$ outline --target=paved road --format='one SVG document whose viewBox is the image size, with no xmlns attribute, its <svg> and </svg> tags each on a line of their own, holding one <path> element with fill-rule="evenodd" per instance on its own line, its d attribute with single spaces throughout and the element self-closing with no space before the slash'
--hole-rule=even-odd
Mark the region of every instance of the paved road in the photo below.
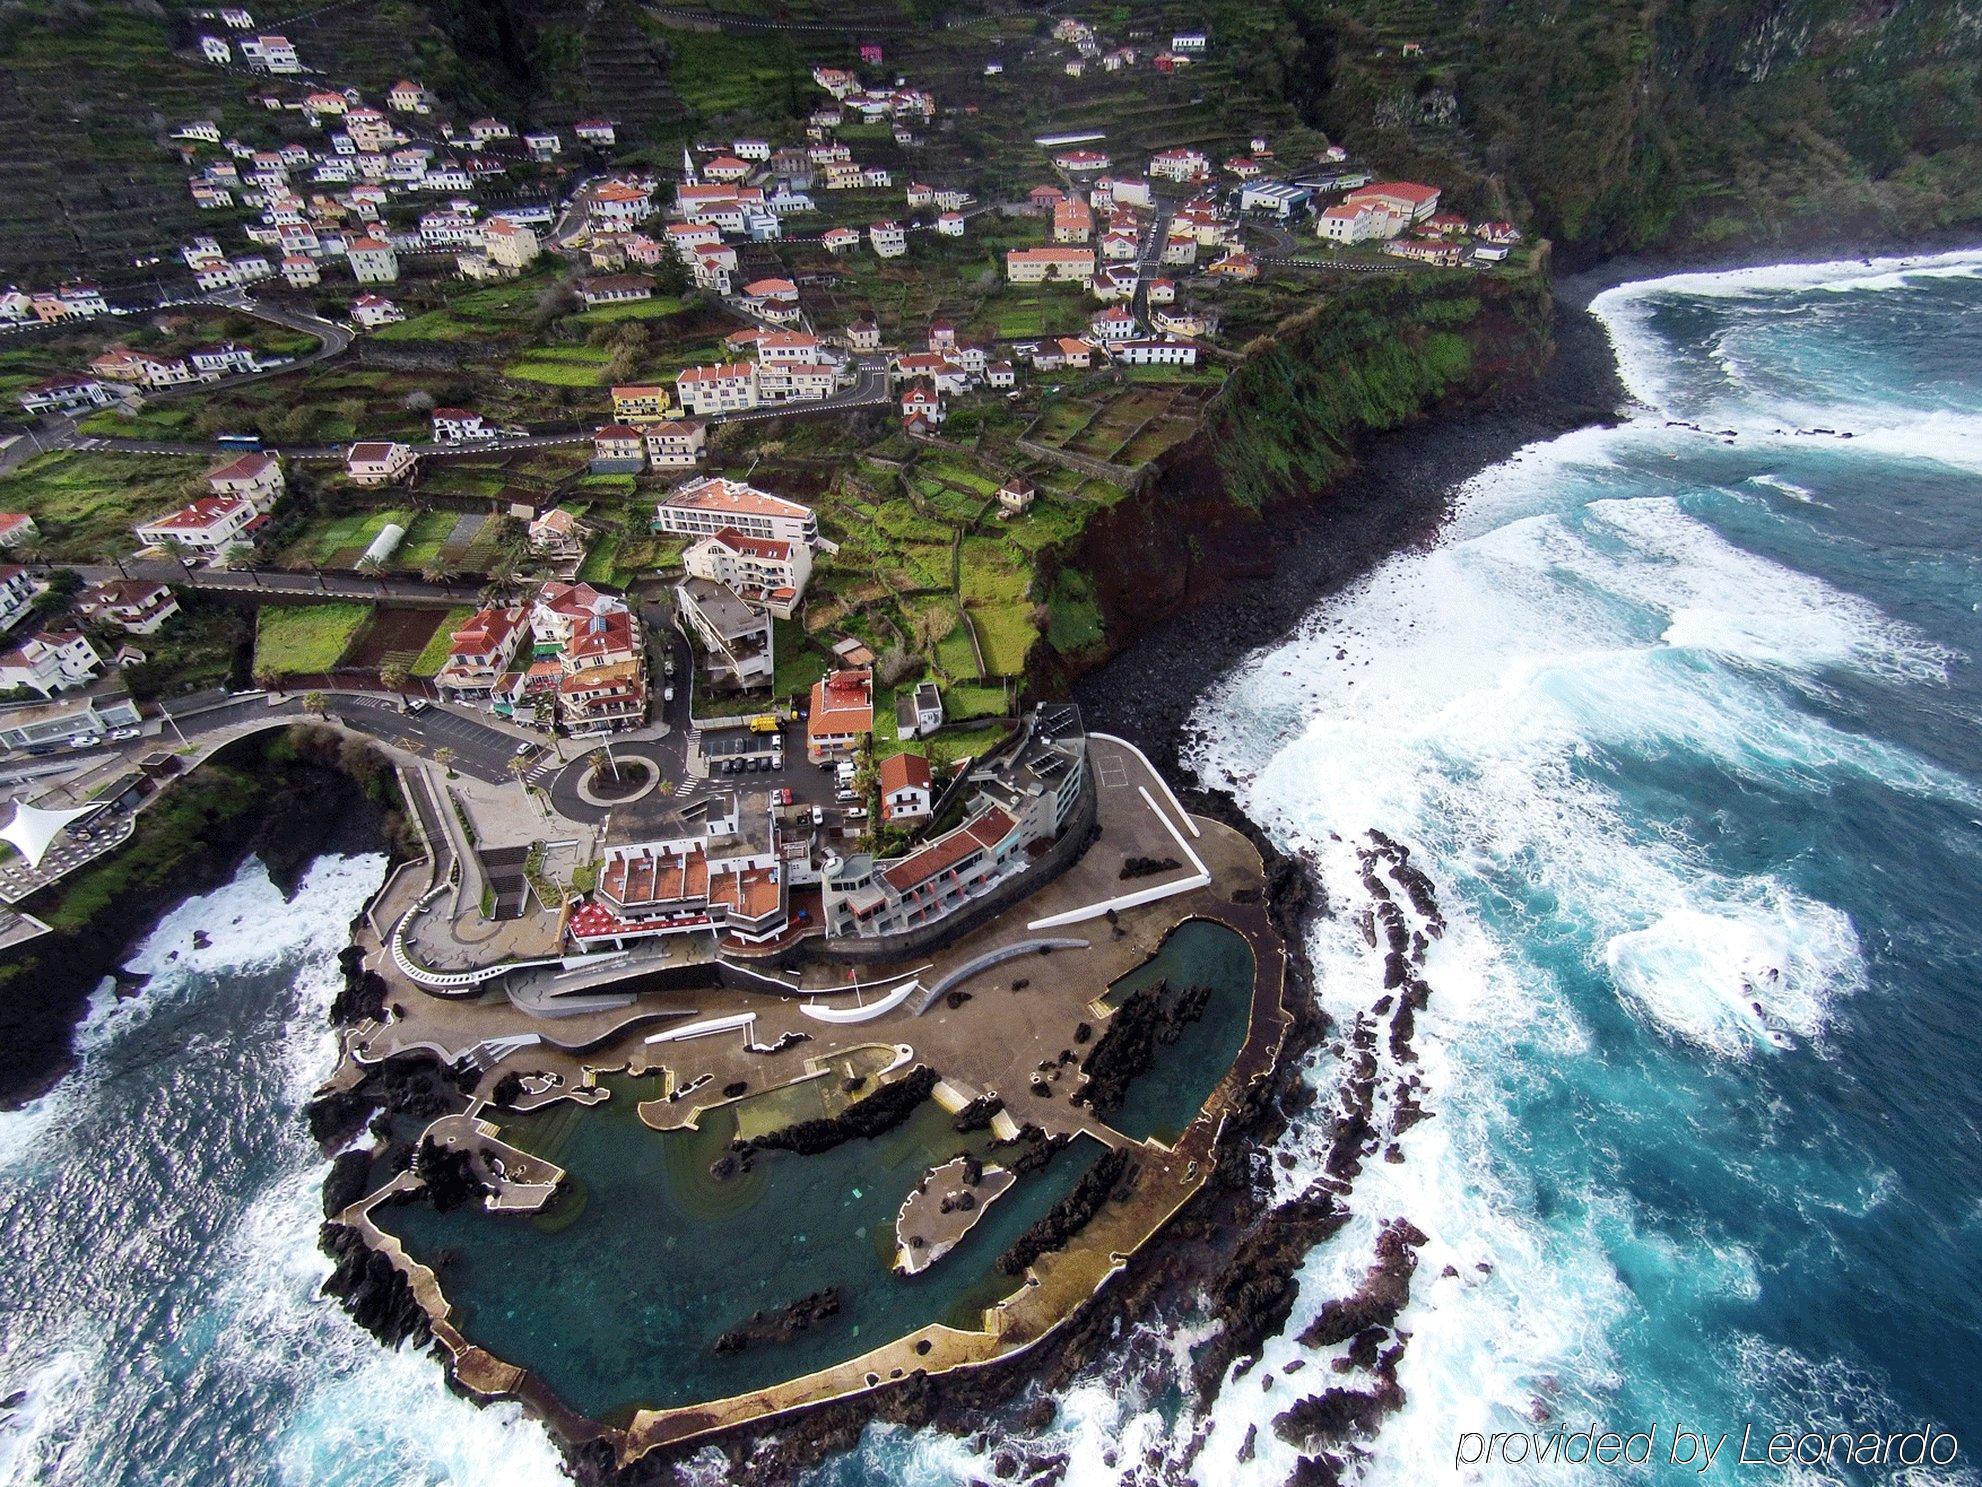
<svg viewBox="0 0 1982 1487">
<path fill-rule="evenodd" d="M 1151 277 L 1156 276 L 1161 266 L 1161 255 L 1166 245 L 1169 226 L 1174 213 L 1174 203 L 1169 197 L 1153 196 L 1153 217 L 1136 263 L 1137 281 L 1131 309 L 1144 326 L 1151 326 L 1148 284 Z"/>
<path fill-rule="evenodd" d="M 259 302 L 239 289 L 214 294 L 204 302 L 252 316 L 277 326 L 315 337 L 319 343 L 316 350 L 264 370 L 234 375 L 209 383 L 190 384 L 147 394 L 146 402 L 155 402 L 201 392 L 218 391 L 280 375 L 284 375 L 342 354 L 354 339 L 350 328 L 312 314 L 292 311 Z"/>
<path fill-rule="evenodd" d="M 417 712 L 402 711 L 399 699 L 364 693 L 330 692 L 325 695 L 328 712 L 355 730 L 429 758 L 441 747 L 452 749 L 454 769 L 490 784 L 511 784 L 510 760 L 520 754 L 528 769 L 549 752 L 540 743 L 524 743 L 515 734 L 463 714 L 429 705 Z M 10 760 L 17 770 L 54 761 L 78 765 L 99 765 L 118 757 L 134 759 L 182 736 L 190 742 L 242 724 L 269 721 L 306 721 L 313 717 L 302 704 L 302 694 L 292 694 L 273 704 L 264 693 L 253 693 L 169 722 L 163 734 L 141 740 Z M 0 783 L 13 776 L 0 775 Z"/>
</svg>

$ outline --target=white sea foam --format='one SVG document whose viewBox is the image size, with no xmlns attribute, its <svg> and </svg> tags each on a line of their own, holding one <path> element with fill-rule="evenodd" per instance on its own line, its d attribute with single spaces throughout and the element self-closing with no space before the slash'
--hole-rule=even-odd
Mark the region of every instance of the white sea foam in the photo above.
<svg viewBox="0 0 1982 1487">
<path fill-rule="evenodd" d="M 1652 327 L 1659 308 L 1683 300 L 1740 299 L 1772 312 L 1785 295 L 1820 291 L 1832 293 L 1889 293 L 1936 279 L 1982 277 L 1982 253 L 1965 249 L 1954 253 L 1680 274 L 1621 285 L 1597 295 L 1589 307 L 1608 330 L 1626 389 L 1645 410 L 1659 417 L 1706 420 L 1713 427 L 1732 427 L 1745 439 L 1809 439 L 1808 429 L 1823 428 L 1853 435 L 1852 445 L 1880 454 L 1933 460 L 1963 468 L 1977 468 L 1976 439 L 1982 420 L 1954 410 L 1912 408 L 1902 404 L 1803 403 L 1761 392 L 1752 374 L 1754 353 L 1739 354 L 1723 342 L 1705 353 L 1721 374 L 1715 395 L 1688 390 L 1678 350 Z M 1794 313 L 1807 313 L 1792 302 L 1781 307 Z"/>
<path fill-rule="evenodd" d="M 1646 816 L 1637 762 L 1679 759 L 1762 789 L 1824 795 L 1845 775 L 1977 806 L 1971 786 L 1926 760 L 1830 723 L 1803 706 L 1839 671 L 1895 686 L 1939 685 L 1955 657 L 1860 598 L 1732 544 L 1688 509 L 1700 492 L 1678 475 L 1710 434 L 1666 426 L 1667 346 L 1648 326 L 1650 298 L 1681 288 L 1664 282 L 1601 299 L 1634 392 L 1654 411 L 1614 430 L 1588 430 L 1529 449 L 1469 482 L 1441 546 L 1394 559 L 1308 620 L 1297 637 L 1241 666 L 1200 708 L 1198 765 L 1282 841 L 1315 861 L 1337 899 L 1360 876 L 1350 843 L 1371 824 L 1406 840 L 1438 881 L 1450 924 L 1426 971 L 1434 992 L 1416 1037 L 1431 1119 L 1403 1137 L 1404 1164 L 1370 1162 L 1355 1186 L 1353 1224 L 1310 1258 L 1291 1325 L 1215 1410 L 1201 1463 L 1211 1480 L 1282 1482 L 1293 1457 L 1270 1423 L 1301 1390 L 1259 1395 L 1259 1379 L 1303 1352 L 1291 1340 L 1322 1299 L 1354 1288 L 1382 1220 L 1403 1213 L 1426 1230 L 1399 1375 L 1407 1401 L 1360 1475 L 1365 1484 L 1418 1483 L 1449 1473 L 1455 1431 L 1521 1427 L 1532 1418 L 1597 1419 L 1624 1377 L 1612 1337 L 1645 1304 L 1607 1259 L 1620 1251 L 1700 1292 L 1752 1299 L 1762 1283 L 1755 1256 L 1715 1239 L 1683 1244 L 1603 1190 L 1580 1195 L 1586 1214 L 1538 1220 L 1514 1159 L 1525 1079 L 1589 1055 L 1591 1021 L 1549 969 L 1567 954 L 1579 977 L 1611 986 L 1618 1009 L 1698 1055 L 1738 1062 L 1821 1037 L 1837 1004 L 1864 986 L 1863 952 L 1849 917 L 1766 870 L 1718 870 L 1686 809 Z M 1320 994 L 1339 1017 L 1366 1007 L 1378 956 L 1341 922 L 1320 927 L 1310 947 Z M 1923 273 L 1974 273 L 1982 255 L 1863 274 L 1850 264 L 1803 271 L 1793 282 L 1889 290 Z M 1325 1121 L 1291 1130 L 1288 1190 L 1317 1172 Z M 1758 295 L 1793 281 L 1758 272 L 1717 291 Z M 1880 410 L 1912 438 L 1933 414 Z M 1777 475 L 1752 478 L 1800 501 L 1815 494 Z M 1878 433 L 1844 448 L 1883 449 Z M 1249 1432 L 1256 1459 L 1237 1462 Z"/>
<path fill-rule="evenodd" d="M 1802 504 L 1821 506 L 1828 505 L 1807 488 L 1774 473 L 1764 473 L 1748 477 L 1752 483 L 1768 487 Z"/>
<path fill-rule="evenodd" d="M 1779 299 L 1787 292 L 1810 290 L 1839 292 L 1891 290 L 1920 279 L 1982 277 L 1982 253 L 1970 248 L 1935 254 L 1889 256 L 1719 270 L 1692 271 L 1625 283 L 1600 293 L 1591 305 L 1600 314 L 1656 297 L 1703 299 L 1743 298 Z"/>
<path fill-rule="evenodd" d="M 18 1404 L 0 1411 L 0 1487 L 32 1487 L 53 1480 L 83 1426 L 91 1376 L 102 1362 L 102 1349 L 85 1341 L 80 1335 L 59 1352 L 32 1357 L 11 1356 L 0 1367 L 0 1397 L 20 1396 Z"/>
<path fill-rule="evenodd" d="M 475 1487 L 549 1487 L 566 1479 L 546 1434 L 512 1405 L 481 1410 L 448 1391 L 442 1372 L 422 1352 L 384 1350 L 318 1292 L 330 1264 L 317 1248 L 322 1160 L 300 1124 L 278 1124 L 264 1135 L 282 1153 L 278 1173 L 221 1235 L 198 1305 L 173 1319 L 176 1345 L 190 1353 L 198 1388 L 237 1401 L 270 1398 L 269 1438 L 239 1444 L 245 1455 L 261 1452 L 268 1479 L 312 1487 L 370 1487 L 384 1482 Z M 312 866 L 293 902 L 286 902 L 258 863 L 248 862 L 231 882 L 169 913 L 130 957 L 130 968 L 151 978 L 139 996 L 118 1004 L 101 998 L 79 1038 L 80 1068 L 43 1101 L 0 1124 L 0 1140 L 30 1148 L 44 1162 L 62 1155 L 65 1132 L 93 1117 L 95 1093 L 114 1067 L 118 1041 L 175 999 L 200 996 L 219 977 L 290 969 L 282 1029 L 267 1051 L 279 1062 L 288 1105 L 299 1110 L 330 1066 L 333 1051 L 324 1013 L 340 982 L 334 955 L 347 942 L 349 922 L 379 880 L 382 858 L 324 858 Z M 10 1357 L 0 1375 L 0 1394 L 25 1390 L 23 1404 L 0 1423 L 0 1485 L 80 1487 L 135 1447 L 121 1435 L 125 1382 L 134 1366 L 143 1392 L 153 1364 L 122 1358 L 114 1368 L 89 1316 L 76 1316 L 32 1357 Z M 6 1162 L 0 1182 L 31 1181 L 34 1170 Z M 193 930 L 204 930 L 212 943 L 195 948 Z"/>
</svg>

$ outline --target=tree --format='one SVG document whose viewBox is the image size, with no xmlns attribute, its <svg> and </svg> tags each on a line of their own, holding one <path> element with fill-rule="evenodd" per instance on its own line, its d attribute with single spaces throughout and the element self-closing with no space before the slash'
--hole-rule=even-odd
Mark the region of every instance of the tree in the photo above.
<svg viewBox="0 0 1982 1487">
<path fill-rule="evenodd" d="M 450 779 L 454 777 L 453 762 L 456 757 L 455 751 L 450 747 L 444 745 L 434 750 L 433 757 L 435 763 L 442 767 Z"/>
<path fill-rule="evenodd" d="M 409 670 L 402 661 L 392 660 L 382 665 L 380 671 L 381 684 L 394 693 L 403 693 L 410 676 Z"/>
<path fill-rule="evenodd" d="M 324 719 L 328 714 L 328 698 L 323 691 L 313 690 L 305 694 L 302 700 L 306 710 Z"/>
</svg>

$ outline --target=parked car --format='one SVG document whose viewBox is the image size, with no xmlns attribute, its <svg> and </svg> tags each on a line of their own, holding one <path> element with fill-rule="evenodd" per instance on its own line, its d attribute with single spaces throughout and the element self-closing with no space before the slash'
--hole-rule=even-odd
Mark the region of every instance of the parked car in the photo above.
<svg viewBox="0 0 1982 1487">
<path fill-rule="evenodd" d="M 526 740 L 518 744 L 513 753 L 519 758 L 532 752 L 537 747 L 534 743 Z"/>
<path fill-rule="evenodd" d="M 848 820 L 855 821 L 865 820 L 868 814 L 867 809 L 861 806 L 854 806 L 845 811 L 844 815 Z"/>
<path fill-rule="evenodd" d="M 71 738 L 68 742 L 68 746 L 72 749 L 81 749 L 91 747 L 99 741 L 98 735 L 78 735 Z"/>
<path fill-rule="evenodd" d="M 781 788 L 776 793 L 776 803 L 781 806 L 790 807 L 793 803 L 793 791 L 788 788 Z"/>
<path fill-rule="evenodd" d="M 407 711 L 413 713 L 418 713 L 424 711 L 431 705 L 427 699 L 415 699 L 408 704 Z"/>
<path fill-rule="evenodd" d="M 824 818 L 824 812 L 822 807 L 815 805 L 812 809 L 812 822 L 815 827 L 823 824 Z"/>
<path fill-rule="evenodd" d="M 109 736 L 114 740 L 125 741 L 141 737 L 141 728 L 134 726 L 128 726 L 114 730 Z"/>
</svg>

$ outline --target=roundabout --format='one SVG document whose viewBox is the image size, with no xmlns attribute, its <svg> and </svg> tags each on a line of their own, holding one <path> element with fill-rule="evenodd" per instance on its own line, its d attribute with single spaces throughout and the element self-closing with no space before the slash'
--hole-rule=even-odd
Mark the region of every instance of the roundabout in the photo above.
<svg viewBox="0 0 1982 1487">
<path fill-rule="evenodd" d="M 655 761 L 637 754 L 615 752 L 610 756 L 601 748 L 568 768 L 565 774 L 571 777 L 571 788 L 582 801 L 596 808 L 608 810 L 638 801 L 654 791 L 662 781 L 660 767 Z"/>
</svg>

